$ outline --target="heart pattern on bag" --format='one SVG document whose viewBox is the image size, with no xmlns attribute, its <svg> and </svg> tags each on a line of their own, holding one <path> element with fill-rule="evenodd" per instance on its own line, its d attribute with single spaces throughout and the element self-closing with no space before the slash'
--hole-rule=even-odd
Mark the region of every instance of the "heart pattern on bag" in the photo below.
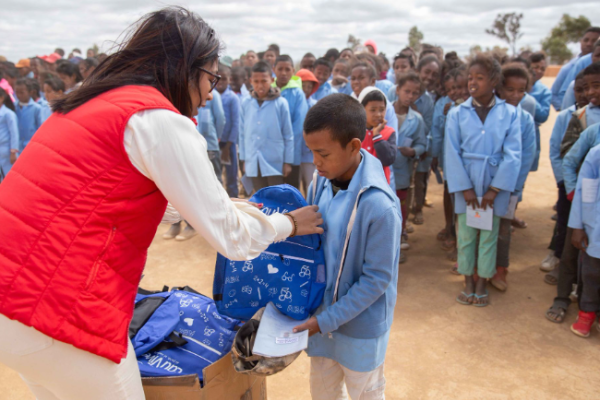
<svg viewBox="0 0 600 400">
<path fill-rule="evenodd" d="M 279 269 L 275 267 L 271 264 L 268 264 L 268 273 L 271 274 L 275 274 L 279 272 Z"/>
</svg>

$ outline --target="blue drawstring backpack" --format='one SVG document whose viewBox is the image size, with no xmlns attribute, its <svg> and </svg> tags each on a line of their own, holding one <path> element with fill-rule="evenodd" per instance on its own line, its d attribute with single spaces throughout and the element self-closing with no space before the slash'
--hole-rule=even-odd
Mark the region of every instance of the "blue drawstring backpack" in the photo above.
<svg viewBox="0 0 600 400">
<path fill-rule="evenodd" d="M 261 308 L 266 306 L 268 302 L 273 302 L 281 312 L 297 320 L 304 320 L 313 313 L 322 302 L 326 283 L 324 257 L 320 235 L 315 234 L 289 238 L 284 241 L 272 244 L 253 261 L 232 261 L 218 253 L 216 264 L 213 292 L 213 297 L 220 313 L 237 319 L 248 320 Z M 285 213 L 308 205 L 300 192 L 292 186 L 286 184 L 264 188 L 255 193 L 249 201 L 263 204 L 262 211 L 268 215 L 278 212 Z"/>
<path fill-rule="evenodd" d="M 240 321 L 219 314 L 213 300 L 187 287 L 182 290 L 165 291 L 152 293 L 141 290 L 136 297 L 135 309 L 129 333 L 138 361 L 140 372 L 143 377 L 177 376 L 182 375 L 197 374 L 200 380 L 203 381 L 203 369 L 225 356 L 231 349 Z"/>
</svg>

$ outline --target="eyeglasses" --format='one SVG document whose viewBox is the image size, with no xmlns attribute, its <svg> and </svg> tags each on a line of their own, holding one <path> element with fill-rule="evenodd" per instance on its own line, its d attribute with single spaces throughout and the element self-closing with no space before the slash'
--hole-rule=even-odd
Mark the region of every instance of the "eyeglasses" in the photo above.
<svg viewBox="0 0 600 400">
<path fill-rule="evenodd" d="M 210 79 L 211 87 L 209 92 L 212 92 L 222 77 L 220 76 L 222 75 L 215 74 L 201 67 L 199 69 L 212 77 L 212 79 Z"/>
</svg>

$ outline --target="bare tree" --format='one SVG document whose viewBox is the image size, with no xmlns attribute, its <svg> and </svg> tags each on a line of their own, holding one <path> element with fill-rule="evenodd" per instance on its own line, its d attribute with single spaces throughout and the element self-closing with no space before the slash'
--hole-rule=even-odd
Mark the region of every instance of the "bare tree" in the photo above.
<svg viewBox="0 0 600 400">
<path fill-rule="evenodd" d="M 508 43 L 512 50 L 513 56 L 517 53 L 517 42 L 524 34 L 520 32 L 521 28 L 520 22 L 523 17 L 523 13 L 519 14 L 512 12 L 514 13 L 498 14 L 492 26 L 492 29 L 486 29 L 486 33 L 495 36 Z"/>
</svg>

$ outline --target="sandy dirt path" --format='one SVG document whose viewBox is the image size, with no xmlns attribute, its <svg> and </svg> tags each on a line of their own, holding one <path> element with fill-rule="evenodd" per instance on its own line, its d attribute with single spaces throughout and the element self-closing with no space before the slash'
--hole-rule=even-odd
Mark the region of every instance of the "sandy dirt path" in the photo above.
<svg viewBox="0 0 600 400">
<path fill-rule="evenodd" d="M 543 315 L 554 297 L 556 287 L 545 284 L 538 266 L 547 253 L 546 249 L 553 229 L 552 206 L 557 198 L 555 185 L 548 157 L 548 143 L 556 114 L 553 110 L 548 122 L 542 126 L 542 155 L 539 171 L 531 174 L 527 182 L 524 197 L 517 214 L 528 222 L 529 227 L 513 234 L 508 292 L 502 293 L 490 288 L 491 306 L 485 308 L 465 307 L 454 301 L 462 286 L 462 278 L 449 273 L 452 263 L 447 261 L 434 236 L 443 227 L 442 188 L 432 178 L 428 196 L 435 206 L 425 209 L 425 225 L 417 226 L 411 237 L 407 263 L 400 265 L 397 306 L 385 366 L 387 382 L 386 397 L 390 399 L 493 399 L 600 399 L 600 333 L 594 329 L 589 339 L 581 339 L 570 332 L 569 328 L 577 313 L 577 306 L 571 306 L 565 323 L 559 325 L 548 322 Z M 168 227 L 161 226 L 151 247 L 142 287 L 149 288 L 187 284 L 208 295 L 212 293 L 215 252 L 202 238 L 196 237 L 187 242 L 163 241 L 160 236 Z M 268 379 L 269 400 L 292 400 L 309 399 L 309 359 L 304 355 L 283 372 Z M 18 375 L 0 364 L 0 400 L 33 400 L 32 396 Z M 544 79 L 549 87 L 553 81 Z"/>
</svg>

